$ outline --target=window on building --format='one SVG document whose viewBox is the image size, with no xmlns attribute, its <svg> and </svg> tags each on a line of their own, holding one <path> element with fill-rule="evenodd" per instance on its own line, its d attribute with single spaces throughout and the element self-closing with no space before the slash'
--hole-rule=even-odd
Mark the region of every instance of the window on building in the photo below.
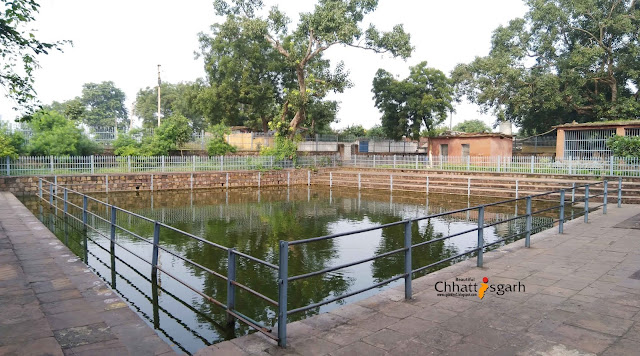
<svg viewBox="0 0 640 356">
<path fill-rule="evenodd" d="M 446 157 L 448 157 L 448 144 L 441 144 L 440 146 L 440 150 L 441 156 Z"/>
<path fill-rule="evenodd" d="M 564 158 L 567 159 L 586 160 L 607 158 L 612 154 L 611 150 L 607 147 L 606 142 L 608 139 L 616 134 L 616 129 L 591 129 L 589 130 L 569 130 L 565 131 Z"/>
<path fill-rule="evenodd" d="M 462 144 L 462 156 L 465 157 L 469 157 L 470 153 L 470 145 L 468 144 Z"/>
<path fill-rule="evenodd" d="M 640 136 L 640 128 L 625 128 L 625 136 Z"/>
</svg>

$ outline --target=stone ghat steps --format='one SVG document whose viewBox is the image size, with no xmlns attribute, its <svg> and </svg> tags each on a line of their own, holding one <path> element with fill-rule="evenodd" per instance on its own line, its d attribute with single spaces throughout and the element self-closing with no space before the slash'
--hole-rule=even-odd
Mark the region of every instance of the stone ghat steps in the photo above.
<svg viewBox="0 0 640 356">
<path fill-rule="evenodd" d="M 452 175 L 424 173 L 419 174 L 413 173 L 406 173 L 391 171 L 385 173 L 364 171 L 360 172 L 356 171 L 333 171 L 325 170 L 315 175 L 315 179 L 324 179 L 328 180 L 331 176 L 335 179 L 357 179 L 359 173 L 362 181 L 369 180 L 376 180 L 389 181 L 391 176 L 393 176 L 394 183 L 408 181 L 422 181 L 426 183 L 426 178 L 429 177 L 430 182 L 440 182 L 444 184 L 449 183 L 453 184 L 462 182 L 467 183 L 470 178 L 473 183 L 480 183 L 488 185 L 494 184 L 497 186 L 512 186 L 515 190 L 516 181 L 518 181 L 519 186 L 532 185 L 542 186 L 560 189 L 570 187 L 574 182 L 578 185 L 601 182 L 602 178 L 578 176 L 574 177 L 570 176 L 562 179 L 532 178 L 513 176 L 476 176 L 475 174 L 459 175 Z M 628 178 L 624 178 L 623 183 L 624 190 L 635 191 L 640 191 L 640 181 Z M 610 188 L 617 188 L 618 181 L 618 177 L 602 177 L 609 181 Z M 592 189 L 598 189 L 598 187 L 592 187 Z"/>
<path fill-rule="evenodd" d="M 515 178 L 520 179 L 543 180 L 570 180 L 574 181 L 587 180 L 597 181 L 607 178 L 611 181 L 617 181 L 619 176 L 597 175 L 574 175 L 547 173 L 515 173 L 511 172 L 463 171 L 455 171 L 432 169 L 427 170 L 421 169 L 413 169 L 399 168 L 395 169 L 391 168 L 359 168 L 341 166 L 336 168 L 322 168 L 322 170 L 327 171 L 355 172 L 371 174 L 388 174 L 390 173 L 408 175 L 426 175 L 433 176 L 437 175 L 448 176 L 458 176 L 489 177 L 493 179 L 511 179 Z M 624 182 L 640 183 L 640 175 L 636 177 L 623 177 Z"/>
<path fill-rule="evenodd" d="M 525 179 L 509 177 L 498 177 L 452 176 L 439 174 L 433 175 L 429 174 L 429 192 L 468 195 L 478 195 L 505 198 L 515 198 L 517 188 L 519 197 L 566 189 L 565 201 L 571 201 L 571 187 L 574 182 L 578 185 L 599 182 L 595 180 Z M 314 185 L 324 186 L 356 188 L 359 186 L 363 189 L 377 189 L 399 191 L 419 192 L 426 193 L 427 189 L 427 174 L 417 174 L 369 172 L 339 171 L 332 172 L 326 170 L 315 175 L 312 181 Z M 623 182 L 623 203 L 640 203 L 640 183 L 632 182 Z M 603 185 L 590 187 L 590 195 L 594 202 L 602 202 L 603 196 L 593 197 L 593 195 L 600 195 L 604 193 Z M 609 182 L 609 202 L 617 202 L 617 180 Z M 583 199 L 585 188 L 576 188 L 575 199 Z M 537 198 L 555 200 L 559 199 L 560 192 Z"/>
</svg>

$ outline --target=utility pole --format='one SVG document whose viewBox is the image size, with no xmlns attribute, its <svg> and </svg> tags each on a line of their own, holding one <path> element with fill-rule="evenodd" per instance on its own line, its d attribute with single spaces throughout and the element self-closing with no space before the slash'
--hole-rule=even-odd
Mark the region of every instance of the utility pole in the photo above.
<svg viewBox="0 0 640 356">
<path fill-rule="evenodd" d="M 133 115 L 135 108 L 135 100 L 131 105 L 131 110 L 130 112 L 131 114 L 129 118 L 130 118 L 129 129 L 128 127 L 128 132 L 131 132 L 133 124 Z"/>
<path fill-rule="evenodd" d="M 158 87 L 157 94 L 158 92 L 157 101 L 157 121 L 158 127 L 160 126 L 161 114 L 161 85 L 160 68 L 161 64 L 158 64 Z"/>
</svg>

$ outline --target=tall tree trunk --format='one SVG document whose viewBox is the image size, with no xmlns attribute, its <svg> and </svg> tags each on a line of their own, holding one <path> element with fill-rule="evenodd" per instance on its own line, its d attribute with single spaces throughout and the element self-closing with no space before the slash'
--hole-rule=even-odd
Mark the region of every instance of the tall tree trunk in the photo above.
<svg viewBox="0 0 640 356">
<path fill-rule="evenodd" d="M 268 118 L 264 117 L 261 117 L 262 127 L 263 132 L 266 133 L 268 132 Z"/>
<path fill-rule="evenodd" d="M 616 104 L 617 100 L 618 93 L 617 84 L 615 77 L 613 77 L 612 76 L 610 85 L 611 91 L 611 104 L 614 105 Z"/>
<path fill-rule="evenodd" d="M 617 85 L 617 81 L 613 72 L 614 64 L 613 59 L 613 55 L 612 51 L 609 51 L 609 62 L 608 71 L 610 79 L 611 97 L 611 101 L 612 105 L 615 105 L 617 101 L 618 92 Z"/>
<path fill-rule="evenodd" d="M 298 65 L 296 69 L 296 73 L 299 86 L 299 90 L 301 98 L 300 106 L 290 124 L 290 131 L 289 138 L 293 139 L 298 128 L 305 122 L 306 118 L 306 110 L 307 100 L 306 85 L 304 69 L 302 66 Z"/>
</svg>

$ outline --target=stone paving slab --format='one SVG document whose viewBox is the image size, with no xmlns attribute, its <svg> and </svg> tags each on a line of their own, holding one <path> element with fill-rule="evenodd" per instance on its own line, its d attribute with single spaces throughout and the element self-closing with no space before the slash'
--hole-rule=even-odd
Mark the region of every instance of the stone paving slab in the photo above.
<svg viewBox="0 0 640 356">
<path fill-rule="evenodd" d="M 462 262 L 413 281 L 413 298 L 405 301 L 402 286 L 386 290 L 374 296 L 323 314 L 288 325 L 288 346 L 285 350 L 259 333 L 220 343 L 199 351 L 196 355 L 366 355 L 520 355 L 524 356 L 545 355 L 640 355 L 640 280 L 633 278 L 640 268 L 640 230 L 620 228 L 619 223 L 637 220 L 640 209 L 639 205 L 624 205 L 619 209 L 610 205 L 607 216 L 599 212 L 590 213 L 590 221 L 587 225 L 580 219 L 565 223 L 565 234 L 560 235 L 553 229 L 532 236 L 532 248 L 524 248 L 521 240 L 484 254 L 484 268 L 475 268 L 475 259 Z M 500 293 L 488 291 L 482 300 L 477 297 L 439 297 L 434 285 L 440 281 L 453 282 L 458 278 L 474 278 L 479 284 L 483 277 L 489 277 L 489 284 L 524 284 L 524 291 Z"/>
<path fill-rule="evenodd" d="M 0 192 L 0 355 L 170 355 L 176 353 L 97 276 L 65 246 L 19 201 L 10 193 Z"/>
</svg>

